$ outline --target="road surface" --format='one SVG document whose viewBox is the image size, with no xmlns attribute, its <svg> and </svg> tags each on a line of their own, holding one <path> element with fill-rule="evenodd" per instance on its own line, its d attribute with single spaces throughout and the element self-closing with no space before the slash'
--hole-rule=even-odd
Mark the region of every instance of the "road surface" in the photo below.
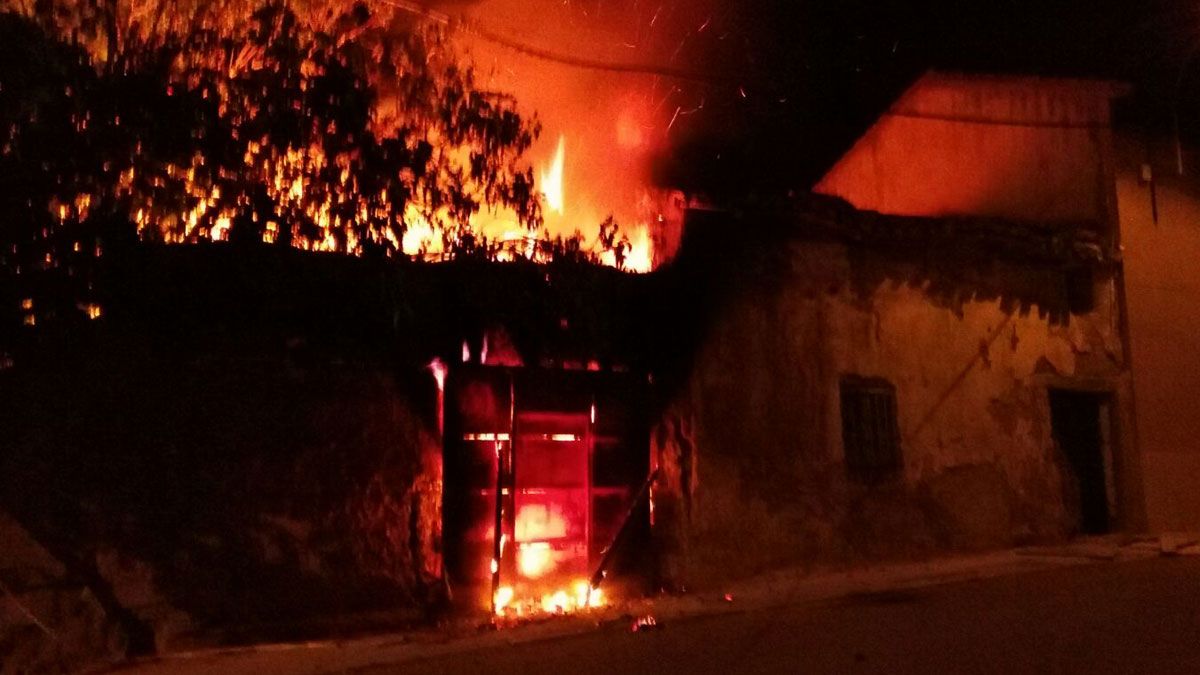
<svg viewBox="0 0 1200 675">
<path fill-rule="evenodd" d="M 640 673 L 888 673 L 1200 673 L 1200 556 L 1072 567 L 916 589 L 856 595 L 821 603 L 678 620 L 651 631 L 634 633 L 622 622 L 582 635 L 468 651 L 390 665 L 358 666 L 349 671 L 360 675 L 482 673 L 490 675 L 606 675 Z"/>
</svg>

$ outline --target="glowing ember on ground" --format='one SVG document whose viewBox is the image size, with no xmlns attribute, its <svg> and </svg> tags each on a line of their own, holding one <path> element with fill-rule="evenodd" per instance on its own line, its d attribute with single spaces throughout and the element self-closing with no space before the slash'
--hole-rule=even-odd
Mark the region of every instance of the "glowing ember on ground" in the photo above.
<svg viewBox="0 0 1200 675">
<path fill-rule="evenodd" d="M 568 614 L 583 610 L 599 608 L 605 606 L 605 598 L 600 588 L 591 588 L 586 580 L 581 579 L 572 583 L 569 588 L 558 589 L 542 594 L 540 598 L 536 596 L 517 598 L 514 588 L 510 586 L 503 586 L 498 589 L 494 598 L 495 614 L 500 617 L 517 618 L 535 616 L 539 614 Z"/>
<path fill-rule="evenodd" d="M 636 618 L 631 625 L 631 632 L 641 632 L 654 629 L 658 627 L 658 623 L 654 616 L 648 615 Z"/>
</svg>

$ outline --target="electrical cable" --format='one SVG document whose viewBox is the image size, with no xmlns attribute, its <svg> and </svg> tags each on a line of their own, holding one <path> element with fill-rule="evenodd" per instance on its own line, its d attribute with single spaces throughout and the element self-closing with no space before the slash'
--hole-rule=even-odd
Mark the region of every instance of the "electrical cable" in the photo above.
<svg viewBox="0 0 1200 675">
<path fill-rule="evenodd" d="M 378 0 L 384 4 L 479 37 L 483 39 L 531 57 L 573 67 L 614 72 L 652 75 L 712 85 L 732 86 L 734 82 L 685 70 L 652 64 L 616 63 L 568 55 L 532 46 L 488 30 L 475 21 L 463 18 L 454 18 L 447 14 L 433 10 L 418 3 L 405 0 Z"/>
</svg>

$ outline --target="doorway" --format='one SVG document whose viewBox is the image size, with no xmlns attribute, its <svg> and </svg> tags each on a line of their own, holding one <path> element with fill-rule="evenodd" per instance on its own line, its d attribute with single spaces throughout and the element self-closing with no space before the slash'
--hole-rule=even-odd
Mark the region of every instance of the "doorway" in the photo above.
<svg viewBox="0 0 1200 675">
<path fill-rule="evenodd" d="M 447 576 L 461 598 L 491 607 L 502 588 L 509 608 L 574 590 L 580 582 L 589 580 L 626 521 L 634 545 L 623 547 L 610 563 L 610 572 L 644 576 L 649 570 L 649 505 L 633 503 L 649 469 L 648 429 L 641 411 L 647 409 L 643 379 L 623 373 L 462 365 L 451 370 L 447 379 L 443 460 L 443 537 Z"/>
<path fill-rule="evenodd" d="M 514 582 L 532 585 L 542 583 L 585 578 L 590 574 L 589 537 L 592 522 L 591 497 L 592 428 L 587 413 L 521 412 L 516 417 L 517 438 L 513 460 L 513 474 L 509 480 L 514 486 L 510 522 L 504 524 L 515 546 L 515 574 L 508 570 Z"/>
<path fill-rule="evenodd" d="M 1111 396 L 1103 393 L 1050 389 L 1049 394 L 1053 437 L 1065 460 L 1075 491 L 1067 490 L 1068 508 L 1077 514 L 1079 531 L 1085 534 L 1103 534 L 1111 531 L 1114 517 L 1114 487 L 1109 416 Z"/>
</svg>

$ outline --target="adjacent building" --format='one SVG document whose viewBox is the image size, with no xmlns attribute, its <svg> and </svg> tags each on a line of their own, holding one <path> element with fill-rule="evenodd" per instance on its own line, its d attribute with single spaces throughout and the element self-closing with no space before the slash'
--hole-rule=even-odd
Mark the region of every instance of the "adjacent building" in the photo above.
<svg viewBox="0 0 1200 675">
<path fill-rule="evenodd" d="M 775 233 L 722 272 L 726 288 L 668 411 L 656 448 L 663 462 L 692 474 L 673 486 L 682 494 L 681 536 L 667 539 L 687 577 L 699 581 L 788 563 L 916 554 L 935 549 L 970 549 L 1059 540 L 1070 535 L 1192 527 L 1200 520 L 1200 498 L 1189 488 L 1196 448 L 1185 423 L 1189 356 L 1181 355 L 1188 318 L 1189 273 L 1187 203 L 1177 191 L 1153 205 L 1140 166 L 1129 167 L 1112 127 L 1111 102 L 1127 92 L 1116 84 L 1101 81 L 928 73 L 915 82 L 817 183 L 815 196 L 738 215 L 691 212 L 679 260 L 704 244 L 728 257 L 730 235 L 757 228 Z M 1148 225 L 1153 207 L 1179 231 L 1171 239 Z"/>
</svg>

